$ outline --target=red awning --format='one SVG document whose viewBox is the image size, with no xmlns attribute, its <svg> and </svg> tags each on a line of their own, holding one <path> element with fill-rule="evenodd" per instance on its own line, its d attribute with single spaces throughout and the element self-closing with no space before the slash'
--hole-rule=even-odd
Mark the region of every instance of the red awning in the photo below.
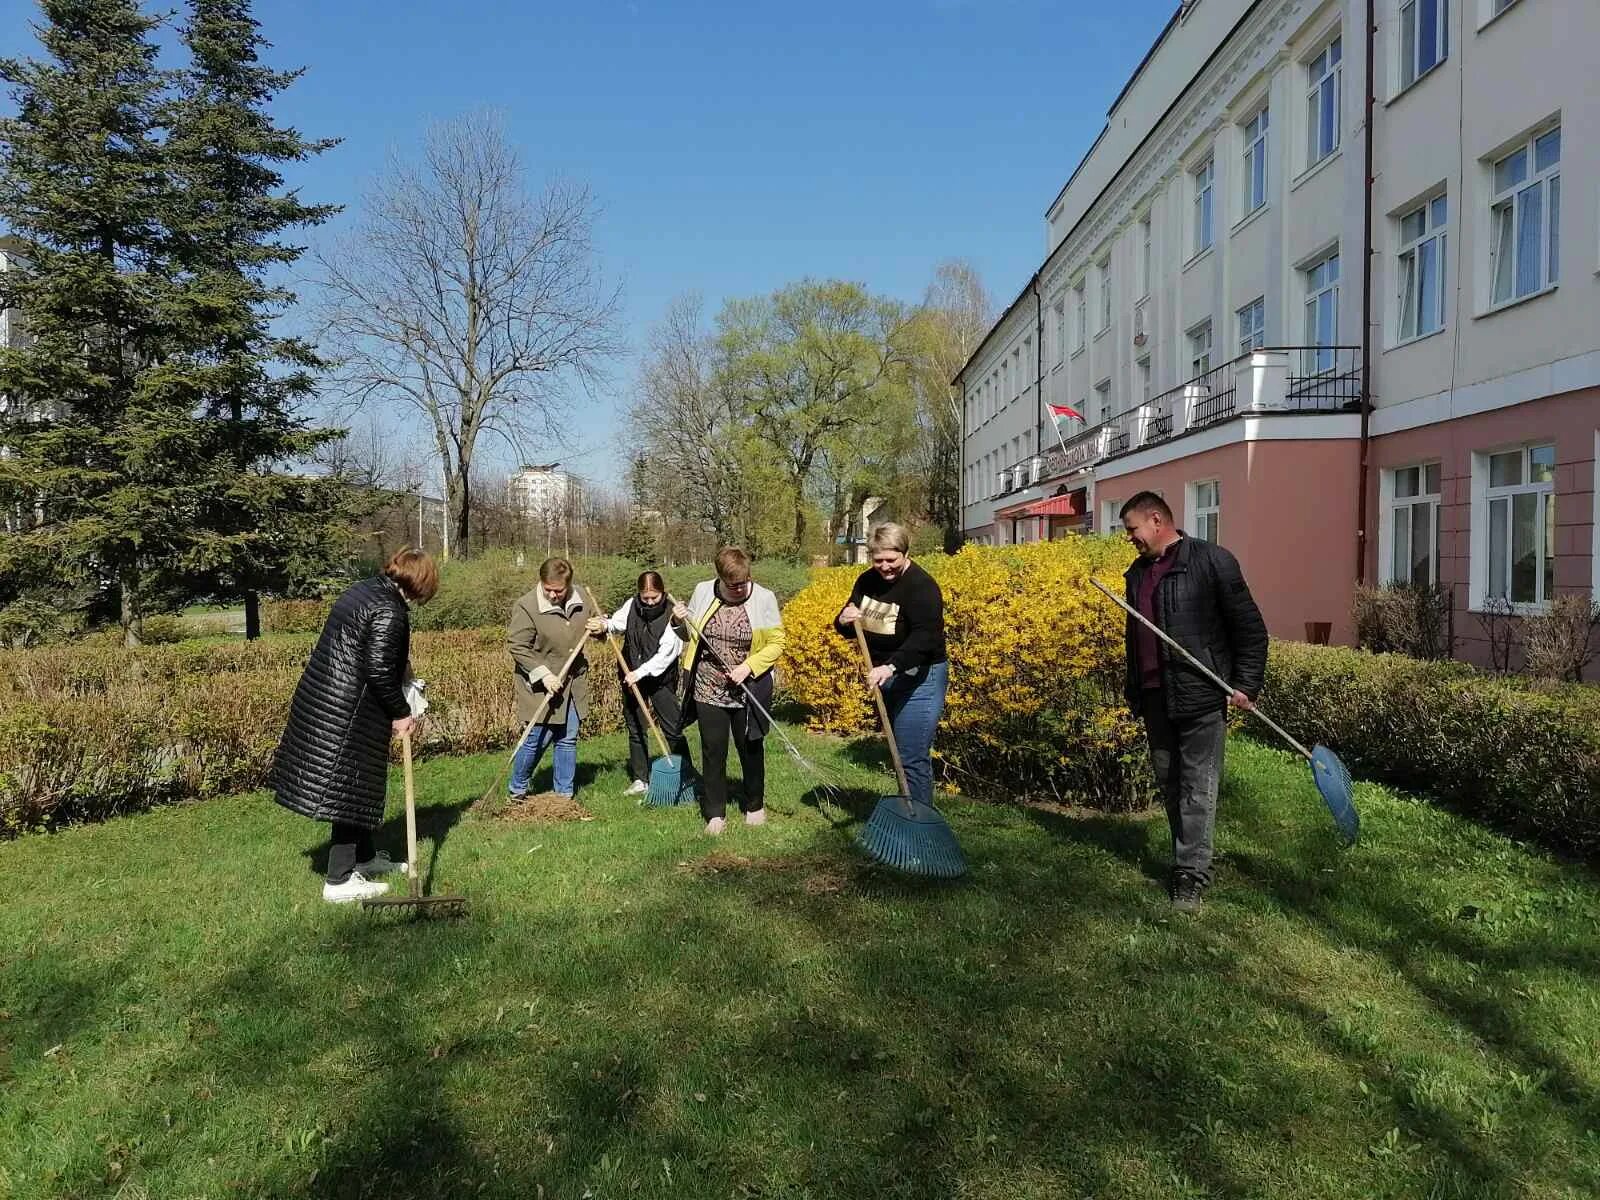
<svg viewBox="0 0 1600 1200">
<path fill-rule="evenodd" d="M 1022 516 L 1081 516 L 1084 512 L 1084 492 L 1079 491 L 1052 497 L 1032 503 L 1023 509 Z"/>
</svg>

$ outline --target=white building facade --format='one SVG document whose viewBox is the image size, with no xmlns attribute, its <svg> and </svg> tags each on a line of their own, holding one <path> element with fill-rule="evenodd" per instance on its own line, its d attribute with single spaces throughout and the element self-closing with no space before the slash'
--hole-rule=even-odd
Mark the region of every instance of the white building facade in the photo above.
<svg viewBox="0 0 1600 1200">
<path fill-rule="evenodd" d="M 1586 0 L 1373 0 L 1371 143 L 1368 147 L 1367 0 L 1195 0 L 1177 12 L 1111 110 L 1106 128 L 1046 213 L 1046 258 L 959 376 L 965 399 L 962 493 L 966 536 L 993 543 L 1116 527 L 1116 507 L 1137 489 L 1160 491 L 1189 531 L 1216 538 L 1239 554 L 1276 635 L 1350 638 L 1349 603 L 1356 582 L 1441 582 L 1455 593 L 1457 635 L 1473 657 L 1474 613 L 1501 601 L 1534 612 L 1556 593 L 1600 584 L 1594 473 L 1600 414 L 1600 98 L 1588 60 L 1600 39 L 1600 5 Z M 1062 420 L 1063 448 L 1047 405 L 1082 413 Z"/>
</svg>

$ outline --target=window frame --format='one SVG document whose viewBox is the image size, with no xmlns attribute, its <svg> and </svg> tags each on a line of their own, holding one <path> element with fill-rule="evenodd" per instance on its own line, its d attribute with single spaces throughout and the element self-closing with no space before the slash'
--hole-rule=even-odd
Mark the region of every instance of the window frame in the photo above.
<svg viewBox="0 0 1600 1200">
<path fill-rule="evenodd" d="M 1303 267 L 1300 272 L 1305 292 L 1303 309 L 1305 316 L 1302 374 L 1313 375 L 1333 370 L 1336 358 L 1334 348 L 1338 343 L 1340 290 L 1342 278 L 1341 249 L 1337 247 Z M 1321 323 L 1321 300 L 1327 296 L 1332 319 L 1330 340 L 1326 343 L 1320 341 Z M 1331 263 L 1337 263 L 1332 279 L 1325 278 L 1319 285 L 1314 279 L 1318 271 L 1327 267 Z"/>
<path fill-rule="evenodd" d="M 1342 144 L 1342 66 L 1342 32 L 1331 38 L 1305 65 L 1307 72 L 1307 110 L 1308 116 L 1306 169 L 1316 166 L 1338 151 Z M 1321 140 L 1323 129 L 1323 102 L 1331 99 L 1332 117 L 1331 144 L 1324 147 Z M 1331 97 L 1327 87 L 1331 83 Z"/>
<path fill-rule="evenodd" d="M 1399 0 L 1396 16 L 1396 50 L 1398 65 L 1398 92 L 1403 92 L 1411 88 L 1449 59 L 1450 46 L 1449 13 L 1449 0 Z M 1424 66 L 1420 58 L 1423 52 L 1422 39 L 1419 34 L 1418 18 L 1425 6 L 1433 13 L 1435 26 L 1434 50 L 1435 58 Z M 1407 46 L 1408 37 L 1410 41 L 1409 54 Z M 1410 27 L 1408 31 L 1408 10 Z"/>
<path fill-rule="evenodd" d="M 1481 479 L 1481 535 L 1474 538 L 1474 553 L 1481 552 L 1481 591 L 1477 598 L 1480 609 L 1496 599 L 1504 599 L 1517 614 L 1542 612 L 1553 597 L 1556 554 L 1554 547 L 1557 524 L 1555 477 L 1559 466 L 1555 441 L 1530 441 L 1521 445 L 1474 453 L 1474 466 Z M 1512 556 L 1515 543 L 1516 497 L 1529 494 L 1545 499 L 1535 501 L 1533 547 L 1535 566 L 1533 600 L 1518 600 L 1513 595 L 1516 564 Z M 1519 484 L 1492 484 L 1494 460 L 1509 454 L 1519 455 Z M 1504 578 L 1498 582 L 1493 577 L 1496 524 L 1503 525 Z M 1547 478 L 1533 480 L 1533 455 L 1542 450 L 1550 450 L 1550 466 Z M 1497 522 L 1495 507 L 1497 502 L 1505 502 L 1504 517 Z M 1502 583 L 1504 591 L 1495 590 Z"/>
<path fill-rule="evenodd" d="M 1268 139 L 1270 131 L 1270 104 L 1263 103 L 1240 127 L 1244 142 L 1242 155 L 1243 173 L 1241 182 L 1242 219 L 1266 206 L 1270 195 L 1270 159 L 1268 153 Z M 1256 189 L 1259 175 L 1259 196 Z"/>
<path fill-rule="evenodd" d="M 1265 343 L 1265 314 L 1264 295 L 1261 295 L 1235 311 L 1238 350 L 1240 355 L 1249 354 L 1264 347 Z M 1256 319 L 1253 328 L 1247 328 L 1245 320 L 1246 314 L 1254 314 Z"/>
<path fill-rule="evenodd" d="M 1212 248 L 1215 244 L 1216 220 L 1215 153 L 1207 155 L 1203 162 L 1189 173 L 1193 195 L 1193 217 L 1191 233 L 1194 241 L 1191 257 L 1195 257 Z"/>
<path fill-rule="evenodd" d="M 1209 317 L 1185 330 L 1185 347 L 1188 358 L 1190 372 L 1186 379 L 1195 379 L 1208 373 L 1213 367 L 1212 358 L 1215 348 L 1213 322 Z M 1202 334 L 1204 338 L 1203 348 L 1198 345 Z"/>
<path fill-rule="evenodd" d="M 1423 508 L 1431 542 L 1428 558 L 1427 586 L 1435 586 L 1439 583 L 1442 500 L 1442 461 L 1425 460 L 1386 470 L 1384 476 L 1383 526 L 1380 539 L 1381 565 L 1381 581 L 1385 584 L 1416 584 L 1414 546 L 1416 520 L 1412 510 Z M 1402 576 L 1396 569 L 1400 555 L 1400 512 L 1406 513 L 1404 527 L 1407 570 Z M 1400 481 L 1403 473 L 1416 471 L 1416 489 L 1411 495 L 1400 496 Z M 1429 471 L 1434 473 L 1433 488 L 1429 488 Z"/>
<path fill-rule="evenodd" d="M 1113 313 L 1111 281 L 1111 257 L 1109 253 L 1096 262 L 1099 306 L 1099 325 L 1094 336 L 1099 337 L 1111 329 Z"/>
<path fill-rule="evenodd" d="M 1153 226 L 1152 213 L 1147 210 L 1139 221 L 1141 239 L 1140 252 L 1140 300 L 1146 299 L 1150 296 L 1153 286 Z"/>
<path fill-rule="evenodd" d="M 1396 296 L 1397 326 L 1395 330 L 1395 345 L 1402 345 L 1443 331 L 1447 324 L 1448 300 L 1448 270 L 1449 196 L 1442 192 L 1421 201 L 1398 216 Z M 1433 314 L 1421 313 L 1427 297 L 1424 278 L 1425 250 L 1431 243 L 1436 276 Z M 1411 238 L 1406 239 L 1406 221 L 1420 215 L 1422 219 L 1421 231 Z M 1423 315 L 1432 316 L 1434 323 L 1424 328 Z M 1442 219 L 1437 216 L 1442 204 L 1444 215 Z M 1408 333 L 1407 321 L 1414 321 Z"/>
<path fill-rule="evenodd" d="M 1187 486 L 1187 506 L 1186 533 L 1215 545 L 1220 545 L 1220 477 L 1190 482 Z M 1201 492 L 1203 488 L 1211 488 L 1209 503 L 1201 504 Z"/>
<path fill-rule="evenodd" d="M 1489 312 L 1512 305 L 1557 288 L 1560 281 L 1560 246 L 1562 125 L 1558 123 L 1529 134 L 1517 146 L 1490 161 L 1489 235 L 1487 239 L 1489 258 L 1487 275 Z M 1537 192 L 1539 272 L 1535 285 L 1525 291 L 1520 290 L 1523 262 L 1519 249 L 1526 197 Z M 1500 169 L 1520 155 L 1525 155 L 1526 173 L 1503 186 L 1496 186 Z M 1510 279 L 1510 294 L 1500 295 L 1502 263 L 1506 262 L 1502 240 L 1505 225 L 1509 231 L 1510 265 L 1505 269 Z M 1553 135 L 1555 139 L 1555 158 L 1542 169 L 1538 167 L 1539 145 Z"/>
</svg>

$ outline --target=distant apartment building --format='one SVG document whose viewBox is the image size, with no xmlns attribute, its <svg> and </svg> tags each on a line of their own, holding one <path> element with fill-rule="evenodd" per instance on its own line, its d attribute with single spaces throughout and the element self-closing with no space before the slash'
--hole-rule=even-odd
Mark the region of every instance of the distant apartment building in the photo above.
<svg viewBox="0 0 1600 1200">
<path fill-rule="evenodd" d="M 507 486 L 508 508 L 527 520 L 557 523 L 581 504 L 582 483 L 578 478 L 558 468 L 559 463 L 541 466 L 525 465 L 509 476 Z"/>
<path fill-rule="evenodd" d="M 1335 641 L 1352 641 L 1350 605 L 1357 581 L 1441 583 L 1451 589 L 1461 654 L 1481 661 L 1486 651 L 1475 614 L 1501 602 L 1526 615 L 1560 592 L 1600 589 L 1600 537 L 1594 473 L 1600 438 L 1600 96 L 1591 59 L 1600 39 L 1600 3 L 1571 0 L 1375 0 L 1368 102 L 1367 0 L 1191 0 L 1176 12 L 1111 108 L 1104 130 L 1046 211 L 1046 257 L 957 378 L 964 394 L 963 525 L 969 539 L 1005 544 L 1117 527 L 1118 506 L 1138 489 L 1162 493 L 1188 532 L 1220 541 L 1240 557 L 1275 636 L 1299 638 L 1326 622 Z M 1050 404 L 1082 414 L 1054 420 Z"/>
</svg>

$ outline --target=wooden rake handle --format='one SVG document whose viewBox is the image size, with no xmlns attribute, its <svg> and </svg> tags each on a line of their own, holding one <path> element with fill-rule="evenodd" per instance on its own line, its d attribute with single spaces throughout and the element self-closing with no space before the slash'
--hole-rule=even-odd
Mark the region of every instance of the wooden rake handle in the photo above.
<svg viewBox="0 0 1600 1200">
<path fill-rule="evenodd" d="M 617 660 L 618 666 L 641 711 L 647 724 L 657 743 L 662 757 L 670 757 L 670 751 L 653 715 L 652 711 L 636 682 L 632 678 L 621 648 L 614 635 L 608 627 L 606 634 L 606 640 Z M 584 589 L 589 598 L 590 605 L 597 615 L 601 615 L 601 610 L 594 600 L 592 591 Z"/>
<path fill-rule="evenodd" d="M 421 882 L 418 866 L 417 834 L 412 740 L 408 731 L 399 734 L 402 746 L 407 848 L 407 869 L 409 893 L 414 899 L 420 895 Z"/>
<path fill-rule="evenodd" d="M 900 795 L 906 802 L 906 806 L 909 812 L 909 786 L 881 689 L 871 684 L 870 673 L 874 666 L 861 623 L 859 619 L 852 623 L 863 667 L 863 679 L 876 707 L 892 760 Z"/>
<path fill-rule="evenodd" d="M 533 729 L 543 721 L 557 692 L 563 687 L 578 656 L 583 652 L 588 636 L 586 631 L 568 656 L 555 680 L 555 686 L 546 688 L 533 717 L 526 725 L 522 733 L 514 742 L 510 756 L 498 775 L 481 797 L 482 803 L 488 804 L 492 794 L 496 792 L 514 766 L 516 755 Z"/>
<path fill-rule="evenodd" d="M 1230 697 L 1238 690 L 1203 664 L 1191 653 L 1136 609 L 1097 580 L 1090 577 L 1089 582 L 1144 626 L 1197 670 Z M 1252 705 L 1247 711 L 1263 722 L 1309 762 L 1313 755 L 1296 739 L 1270 718 L 1259 708 Z"/>
</svg>

